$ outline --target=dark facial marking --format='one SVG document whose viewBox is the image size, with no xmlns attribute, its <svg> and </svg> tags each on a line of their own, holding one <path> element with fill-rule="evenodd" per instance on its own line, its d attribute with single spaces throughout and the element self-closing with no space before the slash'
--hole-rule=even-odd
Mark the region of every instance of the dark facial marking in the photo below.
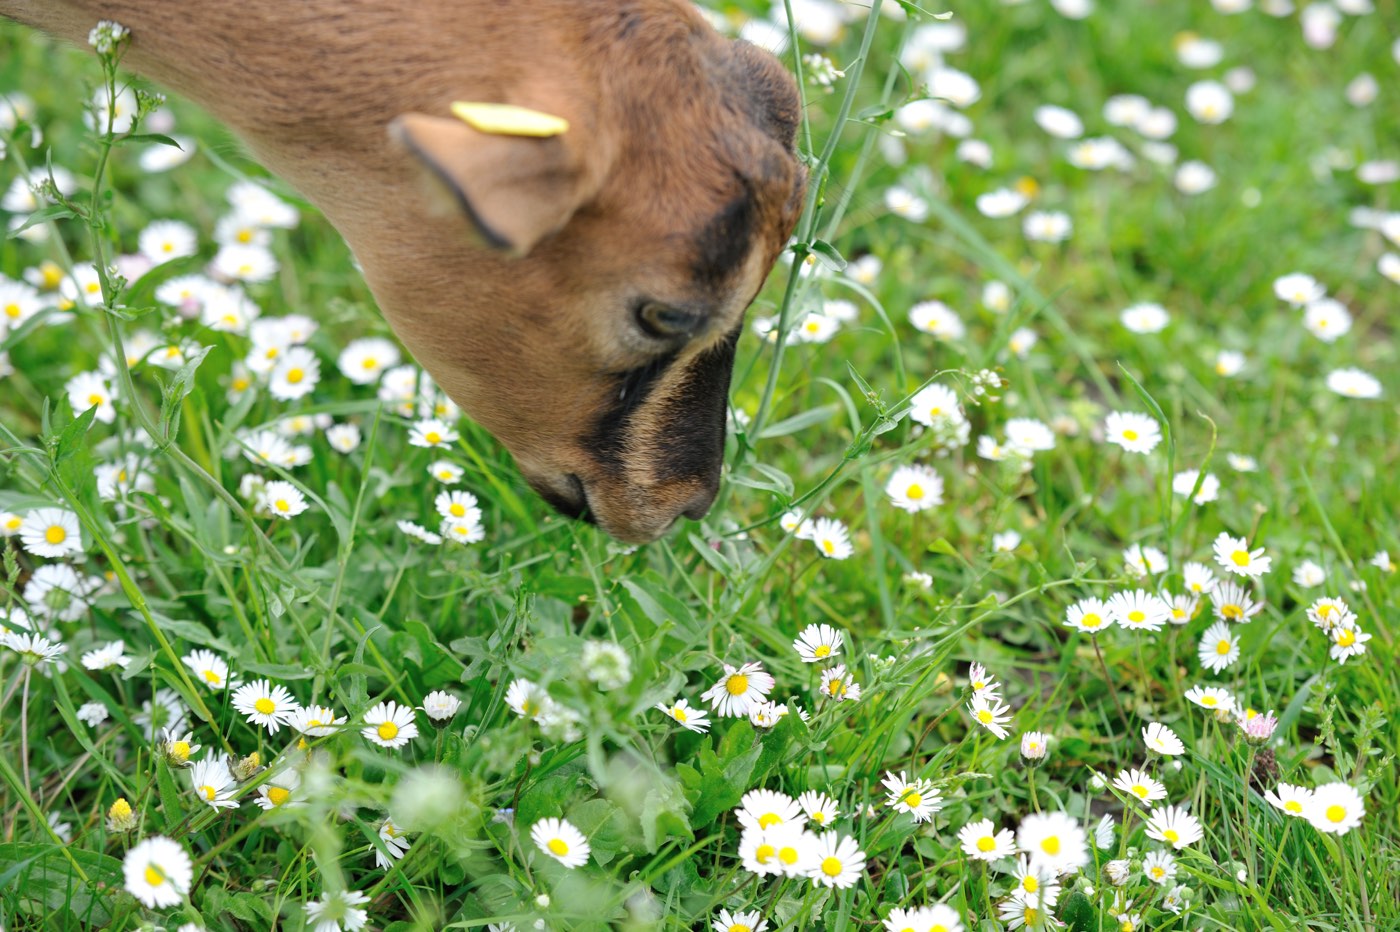
<svg viewBox="0 0 1400 932">
<path fill-rule="evenodd" d="M 645 366 L 630 370 L 615 377 L 615 389 L 610 406 L 598 417 L 591 434 L 584 441 L 585 450 L 601 464 L 615 468 L 620 466 L 626 454 L 626 437 L 629 417 L 643 404 L 658 380 L 674 363 L 678 351 L 673 351 L 653 360 Z"/>
<path fill-rule="evenodd" d="M 677 391 L 667 399 L 657 419 L 657 430 L 668 439 L 654 465 L 655 477 L 658 481 L 703 480 L 712 487 L 717 487 L 722 464 L 727 413 L 727 402 L 737 343 L 742 331 L 742 322 L 728 334 L 725 339 L 693 362 Z"/>
<path fill-rule="evenodd" d="M 699 287 L 708 291 L 722 286 L 729 278 L 748 254 L 752 238 L 755 234 L 758 220 L 753 191 L 746 179 L 740 178 L 744 186 L 743 193 L 728 204 L 705 225 L 696 239 L 697 254 L 691 269 L 693 278 Z"/>
</svg>

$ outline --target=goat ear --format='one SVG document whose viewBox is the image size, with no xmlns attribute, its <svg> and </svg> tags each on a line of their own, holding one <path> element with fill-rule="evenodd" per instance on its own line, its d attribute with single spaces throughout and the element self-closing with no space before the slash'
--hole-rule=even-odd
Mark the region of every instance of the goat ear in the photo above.
<svg viewBox="0 0 1400 932">
<path fill-rule="evenodd" d="M 562 228 L 579 208 L 596 193 L 596 184 L 567 134 L 532 136 L 480 131 L 459 119 L 412 113 L 397 116 L 390 125 L 390 132 L 454 198 L 487 245 L 513 256 L 525 256 L 544 238 Z"/>
</svg>

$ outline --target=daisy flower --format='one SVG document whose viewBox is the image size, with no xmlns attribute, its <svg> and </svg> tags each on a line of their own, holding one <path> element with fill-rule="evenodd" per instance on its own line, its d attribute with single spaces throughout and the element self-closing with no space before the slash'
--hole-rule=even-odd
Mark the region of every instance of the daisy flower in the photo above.
<svg viewBox="0 0 1400 932">
<path fill-rule="evenodd" d="M 125 645 L 123 641 L 117 640 L 108 643 L 99 648 L 84 653 L 82 657 L 82 664 L 87 670 L 100 671 L 115 667 L 123 669 L 130 663 L 131 659 L 124 654 Z"/>
<path fill-rule="evenodd" d="M 84 372 L 74 376 L 64 386 L 71 407 L 75 413 L 81 413 L 90 408 L 96 408 L 95 419 L 103 423 L 111 424 L 115 421 L 116 411 L 113 402 L 113 393 L 105 378 L 99 372 Z"/>
<path fill-rule="evenodd" d="M 1214 613 L 1219 620 L 1240 623 L 1248 622 L 1263 609 L 1264 605 L 1253 601 L 1252 595 L 1242 586 L 1234 582 L 1218 583 L 1210 595 Z"/>
<path fill-rule="evenodd" d="M 464 474 L 464 470 L 455 464 L 444 460 L 438 460 L 428 466 L 428 473 L 436 480 L 447 485 L 451 485 L 460 481 Z"/>
<path fill-rule="evenodd" d="M 760 911 L 738 912 L 732 913 L 726 909 L 721 909 L 717 917 L 711 921 L 712 932 L 765 932 L 769 926 L 767 920 L 763 919 Z"/>
<path fill-rule="evenodd" d="M 1199 611 L 1200 603 L 1199 599 L 1187 594 L 1174 595 L 1164 590 L 1160 595 L 1168 605 L 1170 612 L 1169 621 L 1175 625 L 1184 625 L 1194 619 Z"/>
<path fill-rule="evenodd" d="M 166 727 L 161 729 L 161 738 L 157 746 L 159 751 L 172 767 L 183 767 L 188 765 L 191 755 L 199 751 L 202 745 L 193 742 L 193 733 L 187 733 L 181 736 L 178 730 Z"/>
<path fill-rule="evenodd" d="M 1373 376 L 1361 369 L 1352 367 L 1334 370 L 1327 375 L 1326 385 L 1329 390 L 1345 397 L 1361 399 L 1374 399 L 1380 397 L 1382 390 L 1381 383 Z"/>
<path fill-rule="evenodd" d="M 701 709 L 693 709 L 685 699 L 679 699 L 672 703 L 660 703 L 655 707 L 663 712 L 683 727 L 690 731 L 703 734 L 709 730 L 711 724 L 708 718 L 708 713 Z"/>
<path fill-rule="evenodd" d="M 819 518 L 813 522 L 811 540 L 823 557 L 842 561 L 852 555 L 853 550 L 847 529 L 843 523 L 838 520 L 829 518 Z"/>
<path fill-rule="evenodd" d="M 1319 628 L 1324 631 L 1329 631 L 1337 625 L 1343 619 L 1354 615 L 1345 601 L 1339 598 L 1328 598 L 1324 597 L 1314 601 L 1307 610 L 1307 617 Z"/>
<path fill-rule="evenodd" d="M 964 926 L 959 915 L 953 908 L 943 904 L 936 904 L 931 907 L 918 907 L 910 909 L 895 907 L 883 921 L 886 932 L 908 932 L 913 929 L 922 932 L 964 932 Z"/>
<path fill-rule="evenodd" d="M 331 707 L 313 705 L 299 708 L 288 717 L 288 725 L 303 736 L 312 737 L 322 737 L 332 734 L 348 721 L 345 716 L 337 717 Z"/>
<path fill-rule="evenodd" d="M 1366 651 L 1365 643 L 1371 639 L 1372 635 L 1363 631 L 1356 622 L 1355 616 L 1345 616 L 1329 631 L 1333 643 L 1328 652 L 1332 659 L 1342 663 L 1351 657 L 1360 655 Z"/>
<path fill-rule="evenodd" d="M 839 812 L 837 801 L 830 797 L 817 791 L 808 791 L 801 794 L 798 798 L 799 805 L 812 824 L 827 829 L 836 819 Z"/>
<path fill-rule="evenodd" d="M 31 666 L 56 663 L 61 655 L 67 651 L 68 646 L 41 636 L 24 632 L 13 632 L 0 637 L 0 644 L 19 654 L 22 661 Z"/>
<path fill-rule="evenodd" d="M 181 659 L 189 667 L 196 678 L 211 690 L 215 691 L 225 689 L 229 684 L 229 666 L 223 659 L 211 651 L 205 650 L 195 650 Z"/>
<path fill-rule="evenodd" d="M 1050 734 L 1037 731 L 1023 732 L 1021 737 L 1020 750 L 1022 757 L 1027 760 L 1036 761 L 1044 759 L 1048 753 L 1048 745 L 1051 738 Z"/>
<path fill-rule="evenodd" d="M 1113 846 L 1115 823 L 1112 816 L 1105 814 L 1095 828 L 1094 837 L 1095 846 L 1100 850 L 1107 850 Z"/>
<path fill-rule="evenodd" d="M 1370 565 L 1387 573 L 1395 573 L 1397 570 L 1397 565 L 1391 558 L 1387 550 L 1380 550 L 1368 561 Z"/>
<path fill-rule="evenodd" d="M 844 889 L 854 885 L 865 867 L 865 855 L 854 838 L 829 832 L 816 837 L 811 866 L 806 875 L 817 885 Z"/>
<path fill-rule="evenodd" d="M 1342 303 L 1332 298 L 1324 298 L 1306 305 L 1302 324 L 1313 336 L 1326 343 L 1332 343 L 1350 331 L 1352 326 L 1352 315 Z"/>
<path fill-rule="evenodd" d="M 428 448 L 436 448 L 454 443 L 459 440 L 459 434 L 451 426 L 441 419 L 433 418 L 426 418 L 415 423 L 410 430 L 409 443 L 415 447 Z"/>
<path fill-rule="evenodd" d="M 994 696 L 975 695 L 966 708 L 974 719 L 999 739 L 1005 739 L 1010 732 L 1003 726 L 1011 720 L 1010 707 Z"/>
<path fill-rule="evenodd" d="M 1165 572 L 1168 567 L 1167 557 L 1159 548 L 1137 544 L 1133 544 L 1124 551 L 1123 556 L 1125 567 L 1129 574 L 1134 576 L 1155 575 Z"/>
<path fill-rule="evenodd" d="M 1185 564 L 1183 568 L 1183 587 L 1193 595 L 1200 595 L 1208 593 L 1214 589 L 1217 584 L 1217 580 L 1212 571 L 1208 566 L 1202 563 L 1192 561 Z"/>
<path fill-rule="evenodd" d="M 1240 655 L 1239 639 L 1232 634 L 1229 625 L 1222 621 L 1218 621 L 1205 631 L 1198 646 L 1198 656 L 1202 666 L 1211 671 L 1218 673 L 1235 663 Z"/>
<path fill-rule="evenodd" d="M 1043 422 L 1032 418 L 1012 418 L 1007 421 L 1004 427 L 1006 433 L 1008 446 L 1026 455 L 1052 450 L 1055 446 L 1055 436 L 1053 430 Z"/>
<path fill-rule="evenodd" d="M 434 506 L 438 513 L 445 519 L 453 521 L 479 521 L 482 513 L 476 496 L 467 491 L 443 491 L 435 497 Z"/>
<path fill-rule="evenodd" d="M 1188 88 L 1185 103 L 1187 111 L 1199 122 L 1205 124 L 1219 124 L 1224 122 L 1232 115 L 1234 104 L 1233 96 L 1225 86 L 1215 81 L 1206 80 L 1194 83 Z"/>
<path fill-rule="evenodd" d="M 982 819 L 965 825 L 959 831 L 957 836 L 964 852 L 974 860 L 993 861 L 1012 856 L 1016 851 L 1013 831 L 1008 829 L 996 830 L 992 820 Z"/>
<path fill-rule="evenodd" d="M 216 809 L 229 808 L 238 808 L 240 803 L 232 797 L 235 787 L 235 782 L 225 762 L 208 753 L 205 758 L 195 763 L 190 771 L 191 782 L 197 796 L 210 807 Z"/>
<path fill-rule="evenodd" d="M 1313 276 L 1303 273 L 1290 273 L 1274 280 L 1273 289 L 1276 296 L 1295 308 L 1302 307 L 1325 296 L 1327 290 Z"/>
<path fill-rule="evenodd" d="M 352 423 L 340 423 L 327 428 L 324 433 L 328 444 L 336 451 L 343 454 L 349 454 L 358 448 L 362 439 L 359 427 Z"/>
<path fill-rule="evenodd" d="M 265 727 L 270 733 L 275 734 L 297 709 L 297 704 L 287 689 L 279 685 L 271 685 L 267 679 L 259 679 L 238 687 L 233 693 L 232 702 L 235 709 L 251 723 Z"/>
<path fill-rule="evenodd" d="M 262 510 L 275 517 L 289 519 L 306 511 L 308 507 L 303 493 L 295 486 L 288 482 L 280 480 L 274 480 L 265 483 L 259 496 L 259 505 Z"/>
<path fill-rule="evenodd" d="M 300 778 L 298 772 L 290 768 L 285 768 L 259 785 L 254 803 L 265 812 L 291 804 L 298 805 L 292 802 L 292 796 L 299 786 Z"/>
<path fill-rule="evenodd" d="M 1079 631 L 1092 635 L 1097 634 L 1113 626 L 1114 618 L 1105 602 L 1093 597 L 1080 600 L 1067 608 L 1064 624 Z"/>
<path fill-rule="evenodd" d="M 1106 602 L 1108 613 L 1119 626 L 1131 630 L 1154 632 L 1159 631 L 1170 618 L 1170 608 L 1160 597 L 1141 589 L 1113 594 Z"/>
<path fill-rule="evenodd" d="M 1044 866 L 1036 863 L 1025 854 L 1019 854 L 1011 874 L 1015 884 L 1011 891 L 1012 896 L 1022 902 L 1039 903 L 1047 907 L 1053 907 L 1057 902 L 1062 887 L 1056 880 L 1056 874 Z"/>
<path fill-rule="evenodd" d="M 1089 863 L 1086 834 L 1076 819 L 1062 812 L 1029 814 L 1021 823 L 1017 832 L 1017 847 L 1030 855 L 1030 868 L 1043 870 L 1053 876 L 1080 868 Z"/>
<path fill-rule="evenodd" d="M 1156 334 L 1166 328 L 1170 322 L 1170 315 L 1164 307 L 1155 303 L 1139 303 L 1124 309 L 1120 314 L 1120 321 L 1125 328 L 1134 333 L 1142 335 Z"/>
<path fill-rule="evenodd" d="M 848 674 L 844 664 L 838 664 L 823 671 L 821 681 L 820 691 L 827 698 L 838 701 L 855 701 L 859 700 L 862 690 L 861 686 L 856 683 L 852 674 Z"/>
<path fill-rule="evenodd" d="M 1154 850 L 1145 855 L 1143 861 L 1143 873 L 1153 883 L 1161 885 L 1175 877 L 1177 870 L 1175 859 L 1169 852 L 1162 850 Z"/>
<path fill-rule="evenodd" d="M 1121 771 L 1113 781 L 1113 785 L 1122 792 L 1132 796 L 1145 805 L 1154 801 L 1166 798 L 1166 789 L 1164 785 L 1150 777 L 1145 771 L 1134 768 Z"/>
<path fill-rule="evenodd" d="M 192 861 L 181 845 L 167 837 L 153 836 L 139 842 L 128 851 L 123 862 L 124 888 L 148 908 L 164 908 L 180 904 L 189 890 L 193 875 Z"/>
<path fill-rule="evenodd" d="M 461 707 L 462 703 L 460 699 L 445 691 L 438 690 L 428 693 L 424 698 L 422 708 L 432 721 L 436 722 L 445 721 L 453 717 Z"/>
<path fill-rule="evenodd" d="M 1146 454 L 1151 452 L 1163 439 L 1157 420 L 1149 416 L 1132 412 L 1112 412 L 1106 418 L 1104 424 L 1104 435 L 1107 442 L 1119 446 L 1127 452 Z"/>
<path fill-rule="evenodd" d="M 1178 756 L 1184 753 L 1184 745 L 1176 734 L 1169 727 L 1157 722 L 1152 722 L 1141 731 L 1144 741 L 1149 750 L 1165 756 Z"/>
<path fill-rule="evenodd" d="M 763 670 L 760 662 L 749 662 L 737 668 L 724 663 L 725 673 L 715 685 L 701 695 L 702 700 L 708 701 L 720 717 L 747 717 L 753 705 L 765 701 L 775 682 L 772 675 Z"/>
<path fill-rule="evenodd" d="M 1313 791 L 1305 787 L 1280 783 L 1276 790 L 1266 790 L 1263 795 L 1271 805 L 1288 815 L 1296 817 L 1301 817 L 1305 815 L 1309 803 L 1313 796 Z"/>
<path fill-rule="evenodd" d="M 19 535 L 24 549 L 35 556 L 57 558 L 83 555 L 84 549 L 78 519 L 74 513 L 59 508 L 40 508 L 26 514 L 19 529 Z"/>
<path fill-rule="evenodd" d="M 368 912 L 360 907 L 370 902 L 370 897 L 360 892 L 347 890 L 325 893 L 320 899 L 305 903 L 308 923 L 312 924 L 312 932 L 357 932 L 365 927 L 368 919 Z"/>
<path fill-rule="evenodd" d="M 1202 478 L 1199 470 L 1188 470 L 1175 474 L 1172 485 L 1174 493 L 1183 497 L 1190 497 L 1199 479 L 1200 487 L 1196 492 L 1192 500 L 1196 505 L 1204 505 L 1217 500 L 1219 496 L 1220 483 L 1218 478 L 1213 474 L 1208 473 Z"/>
<path fill-rule="evenodd" d="M 1067 213 L 1055 211 L 1033 211 L 1024 218 L 1023 225 L 1023 233 L 1027 239 L 1036 242 L 1059 243 L 1068 239 L 1072 232 L 1073 224 Z"/>
<path fill-rule="evenodd" d="M 337 362 L 337 367 L 344 376 L 352 382 L 359 385 L 371 384 L 377 381 L 384 371 L 397 365 L 400 360 L 400 354 L 396 346 L 390 341 L 380 338 L 365 338 L 352 341 L 341 353 Z"/>
<path fill-rule="evenodd" d="M 916 329 L 945 341 L 954 341 L 962 339 L 966 334 L 966 328 L 958 315 L 944 303 L 937 301 L 926 301 L 915 304 L 910 310 L 908 315 L 911 323 Z"/>
<path fill-rule="evenodd" d="M 110 713 L 106 706 L 99 702 L 94 701 L 82 704 L 75 714 L 78 719 L 92 728 L 96 728 L 110 717 Z"/>
<path fill-rule="evenodd" d="M 802 813 L 798 802 L 785 794 L 765 789 L 756 789 L 748 792 L 741 798 L 741 808 L 734 810 L 739 822 L 743 827 L 764 831 L 776 825 L 803 825 L 807 817 Z"/>
<path fill-rule="evenodd" d="M 414 522 L 404 519 L 396 521 L 396 527 L 402 533 L 410 537 L 432 546 L 443 544 L 443 538 L 438 534 L 429 530 Z"/>
<path fill-rule="evenodd" d="M 519 716 L 537 720 L 551 708 L 553 702 L 541 686 L 525 679 L 515 679 L 508 686 L 505 698 L 506 705 Z"/>
<path fill-rule="evenodd" d="M 884 489 L 895 507 L 910 513 L 917 513 L 943 503 L 944 484 L 940 475 L 928 467 L 918 466 L 904 466 L 895 470 Z"/>
<path fill-rule="evenodd" d="M 1227 713 L 1235 709 L 1235 699 L 1229 691 L 1220 687 L 1206 687 L 1194 686 L 1185 693 L 1185 697 L 1190 701 L 1199 706 L 1220 713 Z"/>
<path fill-rule="evenodd" d="M 910 398 L 910 418 L 927 427 L 935 428 L 949 424 L 959 424 L 965 422 L 965 416 L 960 407 L 957 393 L 947 386 L 937 383 L 930 383 Z"/>
<path fill-rule="evenodd" d="M 988 218 L 998 219 L 1011 216 L 1023 209 L 1030 201 L 1024 194 L 1010 188 L 1000 188 L 995 190 L 981 194 L 975 199 L 975 205 L 978 211 Z"/>
<path fill-rule="evenodd" d="M 1246 539 L 1233 537 L 1226 532 L 1222 532 L 1215 540 L 1213 548 L 1217 564 L 1235 575 L 1251 577 L 1261 576 L 1271 571 L 1271 557 L 1266 556 L 1264 548 L 1258 548 L 1251 551 Z"/>
<path fill-rule="evenodd" d="M 567 868 L 572 869 L 582 866 L 588 861 L 591 848 L 587 840 L 579 830 L 566 820 L 555 818 L 546 818 L 535 823 L 530 830 L 531 838 L 537 847 Z"/>
<path fill-rule="evenodd" d="M 378 827 L 377 835 L 384 848 L 375 845 L 374 851 L 376 867 L 381 870 L 388 870 L 394 861 L 401 860 L 407 852 L 411 846 L 404 831 L 393 822 L 391 818 L 386 817 Z"/>
<path fill-rule="evenodd" d="M 1203 832 L 1198 820 L 1181 807 L 1169 805 L 1151 810 L 1146 825 L 1146 833 L 1149 838 L 1168 843 L 1176 850 L 1180 850 L 1203 838 Z"/>
<path fill-rule="evenodd" d="M 931 820 L 933 814 L 942 808 L 940 793 L 930 781 L 916 778 L 912 781 L 907 780 L 903 771 L 897 776 L 888 771 L 882 781 L 887 791 L 886 805 L 900 812 L 910 813 L 916 823 Z"/>
<path fill-rule="evenodd" d="M 754 706 L 751 710 L 749 716 L 750 722 L 756 727 L 765 729 L 774 727 L 780 719 L 788 714 L 787 704 L 782 704 L 771 701 L 767 701 Z"/>
<path fill-rule="evenodd" d="M 364 715 L 365 727 L 361 729 L 361 735 L 367 740 L 382 747 L 396 749 L 403 746 L 418 736 L 418 729 L 414 717 L 414 710 L 408 706 L 402 706 L 393 701 L 378 703 Z"/>
<path fill-rule="evenodd" d="M 793 648 L 799 655 L 803 662 L 810 663 L 824 661 L 839 654 L 843 643 L 843 636 L 839 629 L 824 623 L 808 625 L 793 643 Z"/>
<path fill-rule="evenodd" d="M 1038 899 L 1024 900 L 1018 897 L 1012 897 L 996 905 L 999 918 L 1006 923 L 1006 928 L 1013 930 L 1021 928 L 1038 929 L 1044 926 L 1047 914 Z"/>
<path fill-rule="evenodd" d="M 485 537 L 485 528 L 478 520 L 463 520 L 443 519 L 439 529 L 439 535 L 442 539 L 452 541 L 464 545 L 482 541 Z"/>
<path fill-rule="evenodd" d="M 780 528 L 787 533 L 792 534 L 799 540 L 808 540 L 812 538 L 813 525 L 811 520 L 806 518 L 798 510 L 789 510 L 780 517 L 779 524 Z"/>
<path fill-rule="evenodd" d="M 973 690 L 975 696 L 982 696 L 990 699 L 997 697 L 1001 687 L 989 673 L 982 664 L 974 662 L 969 665 L 968 678 L 968 687 Z"/>
<path fill-rule="evenodd" d="M 269 376 L 268 392 L 278 400 L 287 401 L 299 399 L 313 391 L 320 379 L 320 364 L 318 358 L 310 350 L 297 345 L 288 349 L 277 362 Z"/>
</svg>

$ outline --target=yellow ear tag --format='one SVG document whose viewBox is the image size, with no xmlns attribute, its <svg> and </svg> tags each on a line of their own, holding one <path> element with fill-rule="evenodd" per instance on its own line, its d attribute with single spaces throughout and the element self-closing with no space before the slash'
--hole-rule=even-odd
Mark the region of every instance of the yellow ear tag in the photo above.
<svg viewBox="0 0 1400 932">
<path fill-rule="evenodd" d="M 540 137 L 550 137 L 562 134 L 570 128 L 568 121 L 560 117 L 522 107 L 505 104 L 457 101 L 451 104 L 452 114 L 480 132 L 497 135 Z"/>
</svg>

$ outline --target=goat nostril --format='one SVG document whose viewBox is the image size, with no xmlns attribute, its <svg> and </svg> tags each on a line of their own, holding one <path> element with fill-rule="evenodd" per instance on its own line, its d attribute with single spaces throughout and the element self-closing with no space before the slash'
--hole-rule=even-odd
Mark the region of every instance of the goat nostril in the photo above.
<svg viewBox="0 0 1400 932">
<path fill-rule="evenodd" d="M 686 518 L 698 521 L 706 516 L 717 495 L 718 490 L 717 486 L 713 488 L 707 488 L 695 497 L 681 513 Z"/>
</svg>

